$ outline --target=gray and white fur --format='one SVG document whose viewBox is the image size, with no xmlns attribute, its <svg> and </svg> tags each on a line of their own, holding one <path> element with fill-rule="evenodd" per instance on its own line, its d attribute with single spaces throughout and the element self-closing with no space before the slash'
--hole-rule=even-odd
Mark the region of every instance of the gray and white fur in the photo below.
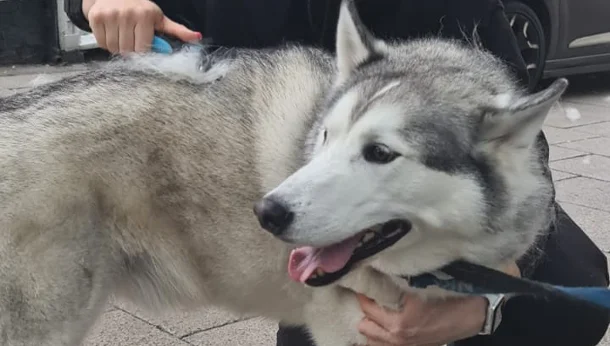
<svg viewBox="0 0 610 346">
<path fill-rule="evenodd" d="M 0 346 L 79 346 L 111 295 L 128 298 L 148 309 L 221 307 L 235 312 L 260 315 L 288 324 L 307 325 L 318 346 L 346 346 L 365 341 L 355 327 L 363 316 L 352 291 L 363 293 L 390 307 L 396 307 L 404 288 L 392 276 L 422 273 L 459 258 L 496 268 L 521 256 L 552 221 L 553 184 L 544 172 L 540 150 L 534 141 L 552 104 L 562 95 L 568 83 L 562 78 L 533 96 L 519 90 L 503 63 L 481 49 L 435 38 L 384 43 L 362 27 L 352 2 L 343 1 L 337 33 L 337 57 L 316 49 L 294 46 L 261 50 L 235 50 L 231 56 L 210 56 L 209 68 L 201 70 L 202 55 L 190 50 L 171 56 L 148 54 L 110 63 L 105 67 L 0 100 Z M 335 284 L 314 288 L 289 280 L 286 268 L 290 251 L 298 245 L 325 246 L 349 238 L 370 225 L 398 217 L 412 222 L 413 230 L 392 247 L 368 259 Z M 253 204 L 264 196 L 282 199 L 296 216 L 279 238 L 261 229 L 252 211 Z M 382 143 L 399 155 L 391 164 L 374 164 L 363 159 L 362 149 L 370 142 Z"/>
</svg>

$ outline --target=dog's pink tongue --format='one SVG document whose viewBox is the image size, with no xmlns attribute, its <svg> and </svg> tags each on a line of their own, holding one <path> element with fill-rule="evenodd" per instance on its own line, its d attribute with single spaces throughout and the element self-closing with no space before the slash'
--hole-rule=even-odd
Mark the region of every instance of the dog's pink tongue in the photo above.
<svg viewBox="0 0 610 346">
<path fill-rule="evenodd" d="M 295 281 L 304 283 L 318 268 L 322 269 L 325 273 L 331 273 L 340 270 L 346 265 L 357 246 L 360 238 L 354 237 L 342 242 L 325 248 L 302 247 L 293 250 L 290 255 L 288 268 L 289 276 Z"/>
</svg>

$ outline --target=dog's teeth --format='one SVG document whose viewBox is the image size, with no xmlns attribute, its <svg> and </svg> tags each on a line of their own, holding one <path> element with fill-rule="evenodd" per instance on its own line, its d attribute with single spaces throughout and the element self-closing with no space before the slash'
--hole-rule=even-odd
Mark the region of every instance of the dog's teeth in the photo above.
<svg viewBox="0 0 610 346">
<path fill-rule="evenodd" d="M 375 236 L 375 232 L 373 231 L 369 231 L 364 235 L 363 240 L 363 242 L 367 242 L 374 238 Z"/>
</svg>

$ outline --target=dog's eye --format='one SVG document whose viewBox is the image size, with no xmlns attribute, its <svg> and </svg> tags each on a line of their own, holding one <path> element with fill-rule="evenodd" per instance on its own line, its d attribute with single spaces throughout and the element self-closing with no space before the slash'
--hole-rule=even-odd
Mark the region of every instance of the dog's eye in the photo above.
<svg viewBox="0 0 610 346">
<path fill-rule="evenodd" d="M 327 137 L 327 130 L 325 129 L 323 133 L 323 145 L 326 141 Z"/>
<path fill-rule="evenodd" d="M 395 152 L 390 149 L 385 145 L 381 144 L 370 144 L 365 146 L 363 150 L 363 156 L 366 161 L 375 163 L 384 164 L 391 162 L 399 156 L 399 154 Z"/>
</svg>

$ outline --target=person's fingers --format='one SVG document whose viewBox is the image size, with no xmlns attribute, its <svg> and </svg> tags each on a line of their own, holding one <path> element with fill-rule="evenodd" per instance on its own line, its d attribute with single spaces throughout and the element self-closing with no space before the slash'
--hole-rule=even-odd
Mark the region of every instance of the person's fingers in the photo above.
<svg viewBox="0 0 610 346">
<path fill-rule="evenodd" d="M 177 38 L 185 42 L 195 41 L 203 39 L 201 33 L 193 31 L 184 26 L 173 21 L 165 16 L 163 17 L 157 26 L 158 30 L 164 33 Z"/>
<path fill-rule="evenodd" d="M 122 16 L 119 21 L 119 50 L 121 54 L 129 53 L 134 51 L 135 47 L 135 36 L 136 18 L 134 14 L 128 13 Z"/>
<path fill-rule="evenodd" d="M 106 42 L 106 38 L 105 27 L 103 19 L 99 12 L 90 13 L 88 20 L 93 34 L 100 48 L 107 49 Z"/>
<path fill-rule="evenodd" d="M 90 22 L 90 26 L 92 30 L 94 36 L 97 42 L 99 47 L 103 49 L 107 49 L 105 28 L 103 24 L 98 22 L 94 24 Z"/>
<path fill-rule="evenodd" d="M 149 51 L 151 47 L 154 34 L 154 27 L 148 23 L 144 22 L 139 22 L 136 26 L 134 30 L 135 36 L 135 52 L 144 52 Z"/>
<path fill-rule="evenodd" d="M 119 53 L 119 31 L 118 14 L 116 15 L 113 14 L 108 16 L 105 20 L 105 35 L 106 49 L 112 53 Z"/>
<path fill-rule="evenodd" d="M 402 345 L 400 340 L 399 340 L 393 335 L 391 333 L 384 329 L 376 323 L 369 319 L 365 318 L 358 326 L 358 331 L 367 338 L 368 343 L 367 346 L 379 346 Z"/>
<path fill-rule="evenodd" d="M 388 329 L 395 324 L 396 316 L 394 312 L 386 310 L 381 306 L 377 304 L 372 300 L 365 296 L 358 294 L 357 297 L 360 304 L 362 310 L 367 317 L 369 319 L 381 326 Z"/>
</svg>

